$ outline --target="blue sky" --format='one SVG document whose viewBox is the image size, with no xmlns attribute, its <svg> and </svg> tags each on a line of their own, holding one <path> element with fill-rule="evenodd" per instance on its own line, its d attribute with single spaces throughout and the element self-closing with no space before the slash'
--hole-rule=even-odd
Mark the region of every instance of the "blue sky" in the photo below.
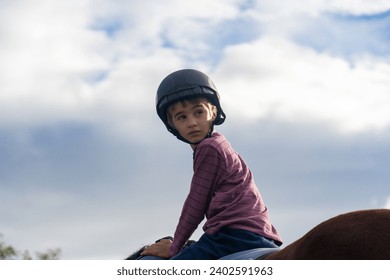
<svg viewBox="0 0 390 280">
<path fill-rule="evenodd" d="M 196 68 L 209 74 L 219 90 L 227 120 L 218 130 L 223 133 L 250 166 L 270 212 L 272 221 L 281 233 L 286 245 L 300 237 L 318 223 L 335 215 L 359 209 L 390 208 L 389 174 L 390 158 L 390 36 L 388 28 L 390 21 L 390 5 L 388 1 L 372 0 L 324 1 L 320 0 L 284 1 L 118 1 L 41 1 L 37 4 L 30 1 L 0 1 L 0 217 L 0 228 L 4 241 L 22 250 L 41 251 L 47 248 L 62 248 L 62 259 L 120 259 L 139 247 L 163 236 L 173 234 L 192 175 L 192 150 L 169 134 L 155 113 L 155 93 L 159 83 L 169 73 L 181 68 Z M 193 237 L 200 237 L 201 226 Z"/>
</svg>

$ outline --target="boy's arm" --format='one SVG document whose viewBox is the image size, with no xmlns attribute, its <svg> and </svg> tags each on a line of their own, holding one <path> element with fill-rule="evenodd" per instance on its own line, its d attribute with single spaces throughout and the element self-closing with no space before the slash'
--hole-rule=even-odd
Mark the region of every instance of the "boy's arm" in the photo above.
<svg viewBox="0 0 390 280">
<path fill-rule="evenodd" d="M 191 184 L 190 192 L 184 204 L 180 218 L 175 233 L 173 242 L 170 251 L 171 256 L 177 254 L 185 243 L 191 236 L 201 222 L 203 220 L 209 206 L 210 200 L 214 191 L 214 187 L 218 184 L 218 180 L 220 173 L 221 164 L 219 158 L 217 150 L 215 148 L 207 146 L 198 147 L 195 155 L 194 168 L 194 175 Z"/>
</svg>

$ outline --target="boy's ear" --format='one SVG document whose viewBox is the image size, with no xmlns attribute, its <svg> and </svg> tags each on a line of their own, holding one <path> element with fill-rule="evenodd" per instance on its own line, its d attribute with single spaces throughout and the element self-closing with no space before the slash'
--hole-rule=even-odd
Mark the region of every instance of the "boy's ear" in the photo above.
<svg viewBox="0 0 390 280">
<path fill-rule="evenodd" d="M 217 116 L 218 111 L 216 106 L 212 105 L 212 111 L 213 115 L 212 118 L 214 122 Z"/>
<path fill-rule="evenodd" d="M 168 113 L 167 114 L 167 121 L 170 126 L 175 129 L 176 129 L 173 123 L 171 115 Z"/>
</svg>

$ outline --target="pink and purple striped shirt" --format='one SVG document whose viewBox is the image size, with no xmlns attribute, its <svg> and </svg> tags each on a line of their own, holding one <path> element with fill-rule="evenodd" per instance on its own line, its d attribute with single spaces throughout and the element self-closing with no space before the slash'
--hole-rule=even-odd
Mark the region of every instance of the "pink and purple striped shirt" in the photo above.
<svg viewBox="0 0 390 280">
<path fill-rule="evenodd" d="M 277 231 L 271 223 L 268 216 L 268 211 L 264 203 L 261 195 L 255 183 L 251 172 L 244 161 L 233 149 L 229 143 L 222 134 L 214 132 L 211 137 L 203 140 L 196 148 L 194 152 L 194 173 L 191 184 L 190 191 L 183 206 L 181 215 L 174 235 L 174 239 L 170 249 L 170 256 L 177 254 L 185 243 L 191 236 L 205 216 L 207 220 L 203 227 L 204 233 L 211 234 L 218 232 L 223 227 L 246 230 L 266 237 L 275 240 L 277 244 L 281 244 L 281 240 Z"/>
</svg>

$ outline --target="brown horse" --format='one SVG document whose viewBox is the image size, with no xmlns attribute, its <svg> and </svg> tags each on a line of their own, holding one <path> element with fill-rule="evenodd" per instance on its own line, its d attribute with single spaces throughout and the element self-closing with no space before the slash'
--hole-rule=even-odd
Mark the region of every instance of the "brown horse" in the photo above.
<svg viewBox="0 0 390 280">
<path fill-rule="evenodd" d="M 256 259 L 275 260 L 282 259 L 287 260 L 291 260 L 295 259 L 299 260 L 390 260 L 390 209 L 374 209 L 372 210 L 362 210 L 339 215 L 319 224 L 302 237 L 296 241 L 282 249 L 259 249 Z M 127 258 L 128 259 L 134 259 L 138 257 L 143 248 Z M 240 259 L 238 258 L 229 258 L 230 254 L 222 259 Z"/>
<path fill-rule="evenodd" d="M 278 251 L 265 256 L 263 259 L 272 260 L 282 259 L 289 260 L 295 259 L 310 260 L 390 260 L 390 209 L 376 209 L 374 210 L 362 210 L 339 215 L 319 224 L 298 240 Z"/>
</svg>

